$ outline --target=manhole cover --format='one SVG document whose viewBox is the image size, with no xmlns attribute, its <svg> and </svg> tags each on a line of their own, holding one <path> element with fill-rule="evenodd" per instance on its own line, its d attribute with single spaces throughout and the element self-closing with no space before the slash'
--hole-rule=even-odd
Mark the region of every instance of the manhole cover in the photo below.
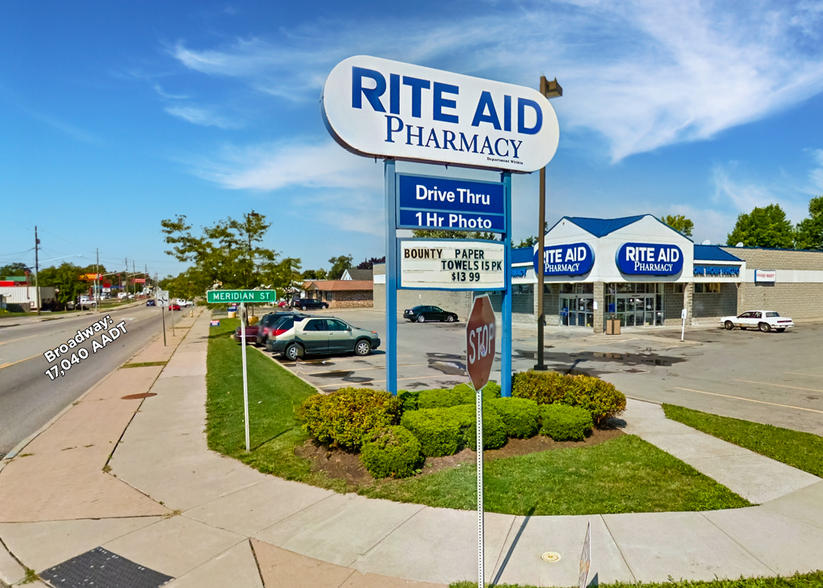
<svg viewBox="0 0 823 588">
<path fill-rule="evenodd" d="M 60 588 L 89 588 L 93 587 L 108 588 L 159 588 L 174 578 L 140 565 L 99 547 L 44 571 L 40 575 L 54 586 Z"/>
<path fill-rule="evenodd" d="M 541 560 L 552 563 L 559 561 L 561 558 L 560 554 L 556 552 L 546 552 L 541 555 Z"/>
<path fill-rule="evenodd" d="M 127 395 L 122 397 L 122 399 L 130 400 L 137 399 L 144 399 L 150 397 L 156 396 L 156 393 L 146 392 L 147 393 L 142 393 Z"/>
</svg>

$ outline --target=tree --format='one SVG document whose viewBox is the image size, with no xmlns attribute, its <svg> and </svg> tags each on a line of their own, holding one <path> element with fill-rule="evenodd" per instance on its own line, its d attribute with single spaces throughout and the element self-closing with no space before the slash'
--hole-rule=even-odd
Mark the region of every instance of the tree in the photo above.
<svg viewBox="0 0 823 588">
<path fill-rule="evenodd" d="M 38 282 L 41 287 L 56 287 L 56 300 L 62 307 L 69 302 L 77 299 L 81 294 L 88 293 L 89 287 L 89 283 L 80 279 L 80 276 L 87 273 L 95 273 L 94 264 L 85 268 L 64 261 L 60 266 L 54 267 L 42 268 L 39 273 L 38 278 Z"/>
<path fill-rule="evenodd" d="M 349 255 L 345 256 L 332 257 L 328 260 L 331 266 L 327 276 L 329 280 L 339 280 L 342 276 L 344 272 L 352 267 L 353 256 Z"/>
<path fill-rule="evenodd" d="M 19 276 L 24 276 L 28 273 L 32 273 L 31 268 L 20 262 L 16 262 L 0 267 L 0 278 L 4 277 Z"/>
<path fill-rule="evenodd" d="M 538 242 L 537 236 L 532 236 L 520 241 L 517 245 L 513 245 L 514 248 L 533 248 Z"/>
<path fill-rule="evenodd" d="M 667 215 L 660 218 L 664 223 L 679 232 L 688 237 L 691 237 L 694 226 L 693 222 L 683 215 Z"/>
<path fill-rule="evenodd" d="M 413 229 L 412 231 L 414 238 L 445 239 L 469 239 L 496 240 L 498 236 L 496 233 L 488 232 L 469 232 L 441 229 Z"/>
<path fill-rule="evenodd" d="M 811 199 L 809 203 L 809 218 L 803 220 L 796 226 L 795 243 L 795 249 L 818 250 L 823 249 L 823 195 Z"/>
<path fill-rule="evenodd" d="M 271 224 L 265 222 L 265 215 L 245 212 L 241 221 L 230 217 L 211 226 L 203 228 L 202 236 L 194 236 L 184 214 L 172 219 L 161 220 L 162 231 L 165 235 L 165 242 L 173 247 L 165 252 L 181 262 L 193 263 L 185 278 L 191 281 L 199 296 L 214 283 L 219 282 L 226 288 L 253 288 L 265 285 L 272 287 L 285 287 L 290 281 L 293 262 L 288 265 L 288 271 L 284 271 L 278 260 L 278 254 L 272 250 L 259 246 Z"/>
<path fill-rule="evenodd" d="M 303 280 L 327 280 L 327 273 L 325 269 L 321 268 L 315 270 L 311 269 L 304 271 L 301 276 Z"/>
<path fill-rule="evenodd" d="M 738 217 L 734 230 L 727 237 L 727 245 L 732 246 L 742 242 L 744 246 L 776 248 L 792 248 L 794 244 L 794 231 L 791 222 L 787 220 L 785 213 L 779 205 L 771 204 L 763 208 L 755 207 L 750 214 L 741 213 Z"/>
<path fill-rule="evenodd" d="M 385 263 L 385 256 L 379 258 L 373 257 L 369 259 L 365 260 L 359 264 L 358 263 L 357 269 L 364 270 L 369 270 L 373 269 L 374 264 L 381 264 Z"/>
</svg>

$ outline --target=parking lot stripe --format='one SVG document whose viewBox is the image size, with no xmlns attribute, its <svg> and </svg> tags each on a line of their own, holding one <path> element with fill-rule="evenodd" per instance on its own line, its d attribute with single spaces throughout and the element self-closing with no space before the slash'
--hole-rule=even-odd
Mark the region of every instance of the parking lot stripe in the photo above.
<svg viewBox="0 0 823 588">
<path fill-rule="evenodd" d="M 450 377 L 444 374 L 443 375 L 425 376 L 416 377 L 398 378 L 398 381 L 411 380 L 427 379 L 436 378 L 443 378 Z M 334 386 L 338 386 L 341 384 L 332 384 L 317 386 L 315 387 L 321 388 Z M 387 380 L 373 380 L 367 383 L 371 384 L 383 382 Z"/>
<path fill-rule="evenodd" d="M 776 384 L 774 383 L 753 381 L 738 379 L 733 379 L 736 381 L 748 383 L 768 385 L 772 386 L 785 388 L 806 391 L 819 392 L 823 393 L 823 390 L 792 386 Z"/>
<path fill-rule="evenodd" d="M 763 404 L 772 406 L 781 407 L 823 414 L 823 411 L 807 408 L 768 402 L 745 398 L 697 390 L 675 387 L 674 389 L 715 396 Z"/>
<path fill-rule="evenodd" d="M 794 372 L 783 372 L 787 374 L 806 376 L 811 377 L 823 377 L 823 374 L 810 374 Z"/>
<path fill-rule="evenodd" d="M 323 376 L 329 374 L 333 374 L 341 372 L 367 371 L 372 370 L 385 370 L 385 366 L 377 366 L 379 367 L 357 368 L 343 368 L 336 370 L 316 372 L 300 372 L 307 375 L 314 376 Z M 416 365 L 400 365 L 397 367 L 425 367 L 429 364 L 418 364 Z"/>
</svg>

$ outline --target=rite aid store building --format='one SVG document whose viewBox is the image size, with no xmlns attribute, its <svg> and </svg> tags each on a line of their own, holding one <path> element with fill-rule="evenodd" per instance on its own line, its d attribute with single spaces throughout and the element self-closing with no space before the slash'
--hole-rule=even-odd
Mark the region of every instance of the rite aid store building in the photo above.
<svg viewBox="0 0 823 588">
<path fill-rule="evenodd" d="M 823 317 L 823 252 L 725 247 L 696 244 L 652 215 L 642 215 L 615 219 L 564 217 L 546 233 L 544 311 L 548 325 L 590 328 L 603 333 L 606 318 L 618 318 L 623 327 L 679 325 L 683 308 L 687 310 L 687 324 L 718 324 L 719 317 L 760 308 L 771 309 L 795 319 Z M 536 248 L 532 249 L 515 249 L 512 256 L 513 306 L 516 320 L 532 322 L 536 316 Z"/>
</svg>

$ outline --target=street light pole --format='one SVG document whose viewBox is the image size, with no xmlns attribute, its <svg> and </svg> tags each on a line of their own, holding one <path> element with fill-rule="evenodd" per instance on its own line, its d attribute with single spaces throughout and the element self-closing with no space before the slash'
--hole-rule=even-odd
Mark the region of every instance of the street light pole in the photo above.
<svg viewBox="0 0 823 588">
<path fill-rule="evenodd" d="M 544 362 L 544 333 L 545 315 L 543 306 L 544 292 L 544 272 L 545 268 L 544 261 L 545 231 L 546 166 L 539 170 L 539 209 L 538 218 L 539 222 L 538 237 L 538 248 L 537 281 L 537 363 L 533 369 L 542 371 L 547 369 Z M 555 79 L 549 82 L 544 75 L 540 77 L 540 92 L 548 99 L 562 96 L 562 88 Z"/>
</svg>

